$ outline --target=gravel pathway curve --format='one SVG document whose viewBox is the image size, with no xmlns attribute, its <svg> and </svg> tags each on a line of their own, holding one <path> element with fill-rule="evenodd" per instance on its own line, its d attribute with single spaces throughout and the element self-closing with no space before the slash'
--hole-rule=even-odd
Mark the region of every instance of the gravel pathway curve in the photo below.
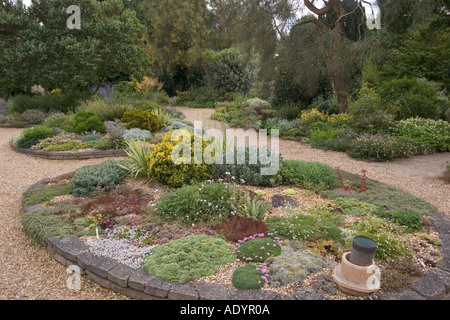
<svg viewBox="0 0 450 320">
<path fill-rule="evenodd" d="M 39 159 L 14 152 L 9 146 L 9 139 L 19 134 L 23 129 L 8 129 L 0 128 L 0 300 L 88 300 L 92 299 L 99 300 L 128 299 L 123 296 L 102 288 L 85 277 L 82 277 L 82 289 L 78 291 L 68 289 L 66 283 L 68 276 L 64 267 L 53 259 L 42 246 L 33 243 L 23 230 L 20 220 L 22 215 L 21 208 L 21 196 L 29 186 L 44 178 L 58 176 L 75 170 L 80 167 L 105 161 L 106 159 L 64 161 Z"/>
<path fill-rule="evenodd" d="M 426 200 L 433 204 L 448 215 L 450 215 L 450 185 L 440 179 L 446 168 L 446 162 L 450 162 L 450 152 L 436 154 L 434 155 L 418 156 L 407 159 L 402 159 L 390 162 L 380 163 L 361 161 L 356 160 L 341 152 L 328 151 L 312 148 L 308 145 L 302 144 L 298 142 L 280 139 L 280 151 L 284 159 L 291 159 L 311 161 L 317 161 L 331 165 L 332 167 L 339 166 L 343 170 L 357 174 L 361 174 L 361 169 L 368 169 L 367 176 L 372 179 L 400 188 Z M 182 107 L 176 107 L 186 115 L 185 120 L 192 121 L 203 121 L 203 129 L 216 128 L 222 128 L 222 123 L 210 119 L 215 110 L 213 109 L 201 109 Z"/>
</svg>

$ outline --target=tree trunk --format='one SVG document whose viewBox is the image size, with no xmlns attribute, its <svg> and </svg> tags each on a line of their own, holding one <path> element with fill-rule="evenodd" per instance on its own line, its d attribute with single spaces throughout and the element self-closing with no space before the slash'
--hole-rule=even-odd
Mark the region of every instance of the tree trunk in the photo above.
<svg viewBox="0 0 450 320">
<path fill-rule="evenodd" d="M 335 26 L 331 31 L 332 32 L 329 55 L 330 69 L 330 75 L 337 98 L 339 110 L 339 113 L 343 113 L 347 112 L 348 106 L 348 101 L 344 78 L 345 77 L 344 68 L 340 58 L 340 54 L 342 43 L 344 23 L 344 18 L 347 13 L 343 6 L 342 6 L 338 0 L 332 0 L 325 2 L 325 6 L 320 9 L 314 6 L 310 0 L 304 0 L 305 6 L 311 11 L 317 15 L 321 16 L 326 14 L 333 13 L 336 19 Z M 313 22 L 324 30 L 330 30 L 318 20 L 314 18 Z"/>
<path fill-rule="evenodd" d="M 344 70 L 342 62 L 340 60 L 339 53 L 341 49 L 342 41 L 342 34 L 336 28 L 333 32 L 330 49 L 330 74 L 332 81 L 333 85 L 337 98 L 339 113 L 343 113 L 347 112 L 348 107 L 348 103 L 347 92 L 345 87 L 344 74 Z"/>
</svg>

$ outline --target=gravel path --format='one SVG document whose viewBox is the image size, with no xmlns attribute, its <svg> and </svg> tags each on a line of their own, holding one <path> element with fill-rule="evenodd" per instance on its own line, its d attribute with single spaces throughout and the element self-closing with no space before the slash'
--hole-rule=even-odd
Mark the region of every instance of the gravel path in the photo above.
<svg viewBox="0 0 450 320">
<path fill-rule="evenodd" d="M 368 170 L 367 175 L 368 177 L 402 189 L 424 199 L 433 204 L 448 215 L 450 215 L 450 185 L 440 179 L 446 168 L 446 162 L 450 162 L 450 152 L 436 154 L 434 155 L 418 156 L 407 159 L 403 159 L 390 162 L 380 163 L 354 160 L 346 154 L 341 152 L 327 151 L 312 148 L 308 145 L 301 144 L 295 141 L 284 140 L 280 139 L 280 151 L 284 159 L 293 159 L 311 161 L 317 161 L 328 164 L 334 167 L 341 166 L 342 170 L 354 173 L 359 174 L 363 168 Z M 222 128 L 222 123 L 209 119 L 215 110 L 213 109 L 198 109 L 182 107 L 177 108 L 184 113 L 187 121 L 203 120 L 203 129 L 216 128 Z"/>
<path fill-rule="evenodd" d="M 48 299 L 53 300 L 93 299 L 98 300 L 127 299 L 127 297 L 102 288 L 85 277 L 82 277 L 82 291 L 74 291 L 67 288 L 66 283 L 67 278 L 66 269 L 54 260 L 40 245 L 34 244 L 24 232 L 20 223 L 21 215 L 20 199 L 23 192 L 32 184 L 46 177 L 53 177 L 70 172 L 80 167 L 101 162 L 108 159 L 58 161 L 35 158 L 13 152 L 9 146 L 9 139 L 19 134 L 22 129 L 8 129 L 0 128 L 0 217 L 1 221 L 0 236 L 0 300 L 23 300 L 27 299 L 40 300 Z M 427 200 L 435 205 L 442 211 L 450 216 L 450 186 L 437 177 L 444 171 L 446 161 L 450 161 L 450 153 L 419 157 L 388 163 L 369 163 L 352 159 L 343 153 L 319 150 L 293 141 L 280 140 L 280 151 L 285 159 L 297 159 L 322 162 L 334 166 L 339 165 L 344 170 L 358 174 L 362 168 L 368 169 L 368 177 L 380 181 L 399 187 Z M 203 120 L 205 129 L 222 127 L 221 123 L 209 119 L 214 110 L 204 109 L 178 108 L 186 115 L 186 121 Z"/>
<path fill-rule="evenodd" d="M 78 291 L 67 289 L 66 282 L 68 276 L 64 267 L 53 259 L 42 246 L 33 243 L 24 232 L 20 222 L 21 216 L 21 195 L 30 185 L 44 178 L 57 176 L 73 171 L 82 166 L 101 162 L 108 159 L 64 161 L 50 160 L 34 158 L 12 151 L 9 146 L 9 139 L 19 134 L 23 129 L 8 129 L 0 128 L 0 267 L 0 300 L 71 300 L 78 299 L 88 300 L 93 299 L 97 300 L 128 299 L 123 296 L 102 288 L 85 277 L 82 277 L 82 289 Z"/>
</svg>

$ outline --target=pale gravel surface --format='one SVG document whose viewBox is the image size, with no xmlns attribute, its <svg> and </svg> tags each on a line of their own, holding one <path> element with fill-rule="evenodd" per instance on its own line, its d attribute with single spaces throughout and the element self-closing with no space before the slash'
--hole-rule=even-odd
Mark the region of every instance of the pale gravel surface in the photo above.
<svg viewBox="0 0 450 320">
<path fill-rule="evenodd" d="M 30 185 L 44 178 L 56 176 L 73 171 L 80 167 L 101 162 L 108 159 L 62 161 L 40 159 L 17 153 L 11 150 L 9 146 L 9 139 L 19 134 L 23 129 L 8 129 L 0 128 L 0 280 L 0 299 L 5 300 L 92 300 L 128 299 L 126 297 L 102 288 L 85 277 L 82 277 L 82 285 L 80 291 L 71 290 L 67 288 L 66 283 L 68 276 L 65 268 L 51 257 L 42 246 L 33 243 L 24 232 L 20 222 L 21 216 L 21 195 Z"/>
<path fill-rule="evenodd" d="M 19 134 L 23 129 L 8 129 L 0 128 L 0 262 L 0 299 L 5 300 L 47 299 L 52 300 L 93 299 L 98 300 L 127 299 L 127 297 L 102 288 L 85 277 L 82 278 L 82 291 L 74 291 L 67 288 L 66 283 L 67 278 L 66 269 L 54 260 L 40 245 L 34 244 L 24 232 L 20 223 L 21 215 L 20 199 L 23 192 L 32 184 L 44 178 L 57 176 L 69 172 L 86 165 L 102 162 L 108 159 L 78 160 L 60 161 L 35 158 L 13 152 L 9 146 L 9 139 Z M 437 178 L 445 168 L 446 161 L 450 161 L 450 153 L 440 154 L 397 161 L 393 163 L 371 163 L 355 160 L 342 153 L 314 149 L 293 141 L 280 140 L 280 151 L 285 159 L 296 159 L 322 162 L 334 166 L 339 165 L 344 170 L 358 174 L 363 167 L 368 170 L 367 177 L 399 187 L 425 199 L 436 206 L 450 216 L 450 186 Z M 186 116 L 187 121 L 204 120 L 204 128 L 221 128 L 221 123 L 209 119 L 214 110 L 206 109 L 179 108 Z"/>
</svg>

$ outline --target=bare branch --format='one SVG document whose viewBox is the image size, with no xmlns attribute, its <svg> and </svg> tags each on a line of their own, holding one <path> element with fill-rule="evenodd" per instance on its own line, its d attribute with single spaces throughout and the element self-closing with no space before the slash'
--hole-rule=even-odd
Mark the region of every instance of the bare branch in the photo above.
<svg viewBox="0 0 450 320">
<path fill-rule="evenodd" d="M 306 24 L 311 23 L 312 23 L 324 30 L 328 30 L 327 26 L 320 21 L 316 18 L 310 18 L 312 19 L 302 21 L 293 26 L 296 27 Z"/>
<path fill-rule="evenodd" d="M 331 12 L 332 8 L 330 4 L 326 2 L 325 3 L 326 5 L 322 8 L 320 9 L 313 5 L 310 0 L 304 0 L 304 3 L 307 8 L 312 12 L 317 15 L 324 15 L 327 13 Z"/>
</svg>

